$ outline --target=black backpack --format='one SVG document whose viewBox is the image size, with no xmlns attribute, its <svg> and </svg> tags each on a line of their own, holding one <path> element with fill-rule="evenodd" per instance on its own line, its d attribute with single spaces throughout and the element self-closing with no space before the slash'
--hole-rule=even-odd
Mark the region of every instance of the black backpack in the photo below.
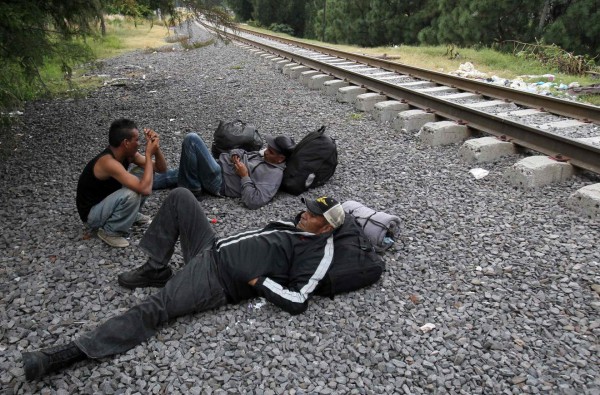
<svg viewBox="0 0 600 395">
<path fill-rule="evenodd" d="M 338 163 L 337 147 L 334 139 L 328 136 L 324 135 L 325 129 L 323 125 L 319 130 L 308 133 L 295 147 L 290 157 L 286 160 L 286 164 L 280 189 L 294 195 L 298 195 L 310 188 L 314 188 L 323 185 L 334 173 Z"/>
<path fill-rule="evenodd" d="M 263 145 L 263 140 L 254 125 L 243 122 L 240 119 L 229 122 L 220 121 L 218 127 L 214 133 L 211 151 L 214 158 L 218 159 L 221 153 L 226 152 L 235 148 L 240 148 L 246 151 L 257 151 L 261 149 Z"/>
<path fill-rule="evenodd" d="M 343 225 L 334 232 L 334 257 L 331 266 L 314 293 L 316 295 L 333 297 L 335 295 L 356 290 L 371 285 L 379 280 L 385 268 L 385 262 L 375 251 L 371 242 L 367 239 L 353 216 L 347 214 Z"/>
</svg>

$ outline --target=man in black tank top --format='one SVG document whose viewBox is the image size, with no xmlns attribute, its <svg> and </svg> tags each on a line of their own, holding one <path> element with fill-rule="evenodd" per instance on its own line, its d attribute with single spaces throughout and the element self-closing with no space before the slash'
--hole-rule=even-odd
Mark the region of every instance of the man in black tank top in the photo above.
<svg viewBox="0 0 600 395">
<path fill-rule="evenodd" d="M 140 134 L 135 122 L 127 119 L 118 119 L 111 124 L 109 131 L 109 146 L 88 162 L 79 178 L 77 189 L 76 204 L 79 215 L 82 221 L 98 232 L 98 237 L 113 247 L 126 247 L 130 244 L 124 237 L 135 222 L 149 222 L 149 217 L 142 215 L 139 211 L 143 196 L 151 194 L 154 171 L 161 173 L 167 171 L 167 165 L 159 145 L 159 136 L 154 130 L 144 129 L 146 140 L 145 156 L 138 152 Z M 144 169 L 143 175 L 139 178 L 127 171 L 131 162 Z"/>
</svg>

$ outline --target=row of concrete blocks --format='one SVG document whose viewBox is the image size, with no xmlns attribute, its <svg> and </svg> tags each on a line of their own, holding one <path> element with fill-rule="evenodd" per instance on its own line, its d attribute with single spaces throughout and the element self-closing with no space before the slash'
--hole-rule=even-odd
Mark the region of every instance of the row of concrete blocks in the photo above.
<svg viewBox="0 0 600 395">
<path fill-rule="evenodd" d="M 355 86 L 332 76 L 274 55 L 255 50 L 265 64 L 271 64 L 277 69 L 306 85 L 311 89 L 320 91 L 327 95 L 334 96 L 338 102 L 353 104 L 356 110 L 363 112 L 370 112 L 378 122 L 390 122 L 396 131 L 412 133 L 418 132 L 419 139 L 424 144 L 434 146 L 448 145 L 464 142 L 459 150 L 460 157 L 465 161 L 471 163 L 480 163 L 491 162 L 501 157 L 517 154 L 517 148 L 514 144 L 492 137 L 469 139 L 471 133 L 467 126 L 451 121 L 438 121 L 435 114 L 420 110 L 410 109 L 409 104 L 394 100 L 389 100 L 385 95 L 368 91 L 366 88 Z M 512 185 L 525 188 L 535 188 L 555 182 L 564 181 L 575 174 L 575 169 L 569 163 L 556 160 L 547 156 L 540 155 L 524 158 L 505 171 L 505 176 Z M 570 196 L 568 200 L 569 206 L 591 218 L 600 218 L 600 183 L 581 188 Z M 423 91 L 445 90 L 450 91 L 455 88 L 443 87 L 436 87 L 430 82 L 405 83 Z M 494 100 L 475 104 L 476 107 L 510 105 L 504 101 Z M 473 93 L 451 93 L 445 98 L 462 98 L 478 96 Z"/>
</svg>

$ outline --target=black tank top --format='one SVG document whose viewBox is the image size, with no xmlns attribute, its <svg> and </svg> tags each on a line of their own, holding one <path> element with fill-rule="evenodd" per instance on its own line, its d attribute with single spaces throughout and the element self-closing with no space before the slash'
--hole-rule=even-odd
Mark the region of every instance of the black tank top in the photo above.
<svg viewBox="0 0 600 395">
<path fill-rule="evenodd" d="M 89 213 L 92 207 L 100 202 L 109 195 L 123 186 L 115 179 L 111 177 L 106 180 L 100 180 L 95 177 L 93 170 L 96 163 L 99 158 L 108 154 L 114 157 L 113 151 L 108 147 L 91 160 L 85 167 L 79 178 L 77 187 L 76 202 L 77 209 L 80 217 L 83 222 L 87 222 Z M 130 162 L 126 159 L 121 163 L 126 170 L 129 166 Z"/>
</svg>

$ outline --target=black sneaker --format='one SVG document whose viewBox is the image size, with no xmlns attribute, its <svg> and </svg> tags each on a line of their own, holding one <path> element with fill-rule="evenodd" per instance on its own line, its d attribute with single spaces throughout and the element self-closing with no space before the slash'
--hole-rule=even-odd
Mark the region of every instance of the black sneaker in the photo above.
<svg viewBox="0 0 600 395">
<path fill-rule="evenodd" d="M 22 357 L 25 376 L 28 381 L 38 379 L 50 372 L 62 369 L 76 362 L 86 359 L 88 357 L 72 342 L 67 344 L 32 352 L 23 353 Z"/>
<path fill-rule="evenodd" d="M 163 287 L 172 276 L 172 270 L 168 266 L 162 269 L 154 269 L 147 263 L 140 267 L 131 271 L 123 273 L 118 276 L 118 283 L 122 286 L 129 289 L 134 289 L 140 287 Z"/>
</svg>

